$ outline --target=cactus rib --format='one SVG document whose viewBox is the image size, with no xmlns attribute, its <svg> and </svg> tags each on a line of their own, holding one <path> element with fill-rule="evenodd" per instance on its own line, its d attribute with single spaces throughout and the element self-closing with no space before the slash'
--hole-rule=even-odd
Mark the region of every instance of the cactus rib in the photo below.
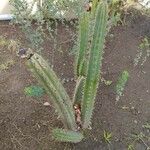
<svg viewBox="0 0 150 150">
<path fill-rule="evenodd" d="M 76 74 L 77 76 L 84 75 L 85 73 L 85 68 L 86 56 L 86 52 L 88 44 L 89 28 L 89 22 L 90 24 L 89 19 L 90 21 L 89 13 L 84 11 L 84 13 L 83 11 L 80 17 L 79 24 L 79 37 L 78 41 L 79 45 L 79 50 L 77 54 L 76 63 L 76 72 L 77 70 Z"/>
<path fill-rule="evenodd" d="M 69 97 L 61 83 L 55 73 L 49 66 L 47 62 L 39 55 L 38 54 L 34 54 L 28 61 L 27 64 L 29 68 L 38 79 L 38 80 L 42 85 L 44 87 L 46 91 L 49 95 L 58 112 L 61 117 L 63 122 L 66 127 L 66 128 L 74 130 L 76 129 L 75 117 L 73 108 Z"/>
<path fill-rule="evenodd" d="M 85 83 L 84 93 L 83 100 L 81 108 L 82 116 L 83 128 L 88 128 L 92 116 L 92 112 L 94 107 L 94 101 L 96 96 L 97 88 L 99 84 L 100 72 L 101 67 L 103 50 L 106 32 L 107 19 L 108 13 L 108 7 L 106 2 L 102 2 L 98 4 L 96 12 L 95 24 L 94 28 L 94 32 L 92 42 L 89 59 L 87 73 L 87 75 Z"/>
<path fill-rule="evenodd" d="M 52 135 L 55 140 L 63 142 L 67 142 L 78 143 L 79 142 L 84 138 L 82 134 L 79 132 L 72 131 L 68 130 L 60 129 L 56 128 L 58 129 L 53 129 L 52 131 Z"/>
<path fill-rule="evenodd" d="M 83 97 L 83 91 L 84 87 L 85 79 L 83 76 L 79 76 L 81 77 L 78 77 L 75 89 L 74 94 L 73 100 L 73 104 L 76 105 L 77 104 L 81 106 L 81 104 Z"/>
</svg>

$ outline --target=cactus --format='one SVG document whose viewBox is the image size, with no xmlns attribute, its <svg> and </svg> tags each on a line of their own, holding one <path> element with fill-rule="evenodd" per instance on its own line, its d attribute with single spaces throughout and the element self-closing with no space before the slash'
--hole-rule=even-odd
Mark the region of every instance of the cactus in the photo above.
<svg viewBox="0 0 150 150">
<path fill-rule="evenodd" d="M 80 142 L 83 138 L 83 136 L 79 130 L 88 128 L 91 119 L 94 106 L 94 103 L 99 83 L 102 60 L 103 49 L 105 40 L 107 22 L 108 12 L 108 7 L 107 2 L 102 1 L 97 4 L 98 0 L 94 0 L 93 5 L 94 5 L 90 13 L 86 12 L 82 12 L 81 17 L 79 23 L 79 36 L 78 40 L 79 44 L 78 51 L 76 59 L 76 74 L 78 78 L 74 93 L 73 101 L 72 103 L 67 93 L 54 71 L 42 57 L 36 53 L 31 55 L 28 58 L 27 64 L 29 69 L 35 76 L 41 84 L 50 97 L 50 99 L 53 103 L 61 118 L 65 126 L 65 129 L 54 129 L 52 132 L 53 137 L 57 140 L 64 142 L 71 142 L 75 143 Z M 77 104 L 81 106 L 78 112 L 74 110 L 73 106 Z"/>
<path fill-rule="evenodd" d="M 91 119 L 94 106 L 94 101 L 96 96 L 97 90 L 97 88 L 99 84 L 100 72 L 102 60 L 102 56 L 103 52 L 104 44 L 105 39 L 107 22 L 108 14 L 108 7 L 106 2 L 102 2 L 98 4 L 96 12 L 95 22 L 93 38 L 91 43 L 91 47 L 89 59 L 88 63 L 87 74 L 85 84 L 83 100 L 81 107 L 81 115 L 83 124 L 83 128 L 88 128 L 89 124 L 90 126 L 90 121 Z"/>
<path fill-rule="evenodd" d="M 60 81 L 53 70 L 49 67 L 48 63 L 39 55 L 38 54 L 34 54 L 28 61 L 27 63 L 28 67 L 38 79 L 38 80 L 42 85 L 50 96 L 51 100 L 55 106 L 56 108 L 56 109 L 61 117 L 64 124 L 67 129 L 70 129 L 75 130 L 76 128 L 75 117 L 73 107 L 69 97 L 65 90 Z"/>
<path fill-rule="evenodd" d="M 73 105 L 77 105 L 75 104 L 80 105 L 81 105 L 81 102 L 83 98 L 83 92 L 85 80 L 86 79 L 82 76 L 80 76 L 77 81 L 74 93 L 73 101 Z"/>
<path fill-rule="evenodd" d="M 92 16 L 94 17 L 96 12 L 99 1 L 100 0 L 92 0 Z"/>
<path fill-rule="evenodd" d="M 76 44 L 79 44 L 78 47 L 79 50 L 77 55 L 76 62 L 76 74 L 77 76 L 84 75 L 85 75 L 86 65 L 86 55 L 88 43 L 89 29 L 89 19 L 90 21 L 89 13 L 84 11 L 83 13 L 82 11 L 79 21 L 79 32 L 78 43 Z"/>
<path fill-rule="evenodd" d="M 126 70 L 122 72 L 120 77 L 119 78 L 116 86 L 116 90 L 117 96 L 116 97 L 116 101 L 119 101 L 120 97 L 120 95 L 121 97 L 124 90 L 124 88 L 129 78 L 129 75 L 128 70 L 127 72 Z"/>
<path fill-rule="evenodd" d="M 77 132 L 69 130 L 60 129 L 56 128 L 58 129 L 53 129 L 52 131 L 52 135 L 55 140 L 63 142 L 68 142 L 77 143 L 81 141 L 84 137 L 83 136 L 80 132 Z"/>
</svg>

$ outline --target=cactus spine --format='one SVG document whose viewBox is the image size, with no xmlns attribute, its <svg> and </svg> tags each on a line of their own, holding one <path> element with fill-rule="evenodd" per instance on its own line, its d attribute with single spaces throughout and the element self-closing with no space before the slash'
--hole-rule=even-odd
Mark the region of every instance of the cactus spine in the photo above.
<svg viewBox="0 0 150 150">
<path fill-rule="evenodd" d="M 100 72 L 101 67 L 103 50 L 104 46 L 105 37 L 106 33 L 106 29 L 108 13 L 108 7 L 106 2 L 102 2 L 98 4 L 96 12 L 95 23 L 93 37 L 91 44 L 90 54 L 88 63 L 87 74 L 85 84 L 83 100 L 81 108 L 82 120 L 83 124 L 83 128 L 88 128 L 89 124 L 90 126 L 90 121 L 91 119 L 94 106 L 94 102 L 96 95 L 97 89 L 99 84 Z"/>
<path fill-rule="evenodd" d="M 75 117 L 73 107 L 69 97 L 65 90 L 60 81 L 53 70 L 51 69 L 47 63 L 40 55 L 36 54 L 35 54 L 27 61 L 28 67 L 38 79 L 38 80 L 42 85 L 45 89 L 46 91 L 49 95 L 51 99 L 51 100 L 56 108 L 56 109 L 61 117 L 63 122 L 67 129 L 70 129 L 75 130 L 76 128 Z"/>
</svg>

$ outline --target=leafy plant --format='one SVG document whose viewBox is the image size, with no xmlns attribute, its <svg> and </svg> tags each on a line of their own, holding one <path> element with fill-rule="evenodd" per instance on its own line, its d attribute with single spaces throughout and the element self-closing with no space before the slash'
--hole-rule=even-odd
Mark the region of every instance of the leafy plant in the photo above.
<svg viewBox="0 0 150 150">
<path fill-rule="evenodd" d="M 94 104 L 98 86 L 99 84 L 100 75 L 105 38 L 107 31 L 108 9 L 108 5 L 106 1 L 102 1 L 94 6 L 90 12 L 84 11 L 86 10 L 81 11 L 79 25 L 79 34 L 77 46 L 78 47 L 77 51 L 76 60 L 76 70 L 77 84 L 74 95 L 73 102 L 71 100 L 59 79 L 56 74 L 53 70 L 43 58 L 39 54 L 35 53 L 30 54 L 27 60 L 27 64 L 29 69 L 39 81 L 47 93 L 50 97 L 50 102 L 54 102 L 53 103 L 66 129 L 54 129 L 52 133 L 54 138 L 61 141 L 66 142 L 73 142 L 75 143 L 80 141 L 83 139 L 82 130 L 87 129 L 91 123 L 92 113 L 94 108 Z"/>
<path fill-rule="evenodd" d="M 103 135 L 105 142 L 110 144 L 111 142 L 112 137 L 112 133 L 110 132 L 104 131 Z"/>
<path fill-rule="evenodd" d="M 78 6 L 80 6 L 78 0 L 73 0 L 75 1 L 69 0 L 58 0 L 60 1 L 54 0 L 49 0 L 39 1 L 35 0 L 28 2 L 30 1 L 22 0 L 10 0 L 10 4 L 12 5 L 12 12 L 14 16 L 12 23 L 19 24 L 19 26 L 24 34 L 27 41 L 26 44 L 30 48 L 31 48 L 37 51 L 36 52 L 40 53 L 43 49 L 44 39 L 48 41 L 52 41 L 51 47 L 56 51 L 61 44 L 58 42 L 57 37 L 58 31 L 57 33 L 58 20 L 64 25 L 67 19 L 68 19 L 67 14 L 72 14 L 75 19 L 78 14 Z M 65 29 L 68 34 L 73 36 L 68 27 L 70 26 L 66 25 L 65 25 Z M 77 24 L 72 22 L 72 26 L 73 25 Z M 71 42 L 74 39 L 70 39 Z"/>
<path fill-rule="evenodd" d="M 129 75 L 128 71 L 124 70 L 126 71 L 123 71 L 118 80 L 116 87 L 116 92 L 117 94 L 116 101 L 119 101 L 120 97 L 121 96 L 122 96 L 124 89 L 129 77 Z"/>
<path fill-rule="evenodd" d="M 44 93 L 44 89 L 42 87 L 38 86 L 27 86 L 29 87 L 25 87 L 24 92 L 27 96 L 35 96 L 39 97 L 43 95 Z"/>
<path fill-rule="evenodd" d="M 133 144 L 129 144 L 128 147 L 128 149 L 126 150 L 135 150 L 134 147 L 134 145 Z"/>
<path fill-rule="evenodd" d="M 103 83 L 108 86 L 112 84 L 112 81 L 108 80 L 107 80 L 102 77 L 101 80 L 101 82 L 105 82 Z"/>
<path fill-rule="evenodd" d="M 146 129 L 149 129 L 150 131 L 150 123 L 147 123 L 142 126 L 142 127 Z"/>
</svg>

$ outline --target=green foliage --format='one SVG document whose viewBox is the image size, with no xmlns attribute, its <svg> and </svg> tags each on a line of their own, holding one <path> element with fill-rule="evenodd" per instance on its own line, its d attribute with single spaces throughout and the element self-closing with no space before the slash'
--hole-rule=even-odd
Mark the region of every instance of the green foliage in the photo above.
<svg viewBox="0 0 150 150">
<path fill-rule="evenodd" d="M 117 95 L 116 100 L 118 101 L 120 97 L 121 96 L 122 96 L 124 89 L 129 77 L 129 75 L 128 71 L 124 70 L 126 71 L 123 71 L 118 80 L 116 87 L 116 91 Z"/>
<path fill-rule="evenodd" d="M 39 55 L 38 54 L 34 54 L 28 61 L 27 63 L 28 67 L 30 70 L 35 76 L 46 91 L 49 96 L 50 96 L 50 100 L 52 101 L 62 120 L 66 128 L 69 129 L 75 130 L 76 128 L 75 118 L 74 113 L 73 107 L 70 99 L 64 88 L 55 73 L 45 60 Z"/>
<path fill-rule="evenodd" d="M 52 134 L 55 140 L 63 142 L 68 142 L 77 143 L 81 141 L 84 137 L 83 136 L 80 132 L 70 131 L 72 130 L 57 129 L 53 129 L 52 132 Z"/>
<path fill-rule="evenodd" d="M 27 42 L 31 48 L 41 50 L 42 48 L 43 40 L 42 29 L 41 25 L 35 28 L 32 24 L 33 20 L 32 16 L 33 16 L 32 10 L 36 3 L 36 1 L 34 1 L 29 5 L 26 0 L 10 0 L 10 3 L 12 6 L 13 7 L 12 12 L 14 15 L 13 23 L 18 24 L 19 24 L 19 26 L 25 35 Z M 38 21 L 37 24 L 39 24 Z"/>
<path fill-rule="evenodd" d="M 12 12 L 14 15 L 13 23 L 18 24 L 21 29 L 25 35 L 25 37 L 27 41 L 26 45 L 28 45 L 28 47 L 33 49 L 37 51 L 37 52 L 41 52 L 43 49 L 44 40 L 46 39 L 48 41 L 52 41 L 51 47 L 55 50 L 57 50 L 60 45 L 57 40 L 57 36 L 58 32 L 57 33 L 58 18 L 59 20 L 64 25 L 65 25 L 65 29 L 68 34 L 72 36 L 72 32 L 69 29 L 65 22 L 69 17 L 67 19 L 67 17 L 70 13 L 74 19 L 78 14 L 78 6 L 80 6 L 80 4 L 77 0 L 73 1 L 69 0 L 61 0 L 57 1 L 53 0 L 47 0 L 41 1 L 33 0 L 33 1 L 29 3 L 25 0 L 10 0 L 10 4 L 12 5 Z M 36 9 L 36 10 L 33 9 L 37 8 Z"/>
<path fill-rule="evenodd" d="M 110 132 L 104 131 L 103 135 L 105 142 L 110 144 L 111 142 L 112 137 L 112 133 Z"/>
<path fill-rule="evenodd" d="M 96 12 L 95 20 L 92 38 L 89 57 L 88 62 L 86 79 L 85 80 L 85 86 L 84 91 L 83 100 L 81 108 L 82 114 L 81 112 L 83 124 L 83 128 L 88 128 L 91 119 L 94 106 L 94 101 L 96 96 L 97 88 L 99 84 L 100 73 L 102 60 L 102 56 L 103 52 L 104 44 L 106 33 L 107 19 L 108 11 L 108 7 L 106 2 L 102 2 L 98 4 Z"/>
<path fill-rule="evenodd" d="M 30 96 L 34 96 L 39 97 L 43 95 L 44 93 L 44 89 L 42 87 L 38 86 L 27 86 L 29 87 L 25 87 L 24 91 L 25 95 Z"/>
<path fill-rule="evenodd" d="M 112 81 L 108 80 L 107 80 L 102 77 L 101 80 L 101 82 L 105 82 L 103 83 L 108 86 L 112 84 Z"/>
<path fill-rule="evenodd" d="M 142 126 L 142 127 L 146 129 L 149 129 L 150 131 L 150 123 L 147 123 Z"/>
<path fill-rule="evenodd" d="M 128 147 L 128 149 L 126 150 L 135 150 L 134 147 L 134 145 L 133 144 L 129 144 Z"/>
</svg>

